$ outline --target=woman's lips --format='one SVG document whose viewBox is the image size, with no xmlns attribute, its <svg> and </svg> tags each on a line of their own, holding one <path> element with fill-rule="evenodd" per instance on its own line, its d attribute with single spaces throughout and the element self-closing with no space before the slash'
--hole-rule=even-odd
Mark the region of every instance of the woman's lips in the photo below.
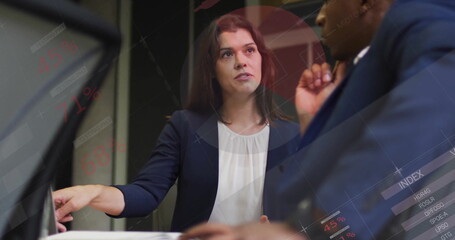
<svg viewBox="0 0 455 240">
<path fill-rule="evenodd" d="M 253 75 L 247 72 L 239 74 L 233 79 L 237 80 L 246 81 L 244 80 L 249 80 Z"/>
</svg>

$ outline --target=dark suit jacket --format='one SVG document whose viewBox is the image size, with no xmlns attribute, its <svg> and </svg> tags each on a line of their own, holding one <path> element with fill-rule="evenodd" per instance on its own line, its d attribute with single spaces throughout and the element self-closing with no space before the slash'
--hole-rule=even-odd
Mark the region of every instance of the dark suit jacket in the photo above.
<svg viewBox="0 0 455 240">
<path fill-rule="evenodd" d="M 375 37 L 367 54 L 353 69 L 324 105 L 309 127 L 302 141 L 302 148 L 298 153 L 299 160 L 283 166 L 285 168 L 274 217 L 284 219 L 299 206 L 300 212 L 293 223 L 309 233 L 311 239 L 326 239 L 344 226 L 350 228 L 342 233 L 356 235 L 358 239 L 372 239 L 388 231 L 389 224 L 402 215 L 392 212 L 392 207 L 420 190 L 427 177 L 434 173 L 424 167 L 450 150 L 455 142 L 455 0 L 397 0 L 390 9 Z M 414 180 L 407 186 L 398 184 L 410 176 Z M 336 215 L 333 222 L 324 222 L 324 218 L 332 214 Z M 383 194 L 391 189 L 395 189 L 394 194 Z M 406 233 L 398 223 L 398 229 Z"/>
<path fill-rule="evenodd" d="M 126 217 L 145 216 L 156 208 L 174 183 L 178 178 L 177 189 L 177 197 L 171 231 L 181 231 L 189 227 L 209 219 L 215 200 L 218 183 L 218 140 L 217 119 L 215 115 L 205 116 L 184 110 L 175 112 L 162 131 L 159 137 L 158 142 L 150 159 L 143 169 L 131 184 L 116 187 L 123 192 L 125 199 L 125 208 L 119 217 Z M 266 171 L 276 166 L 289 155 L 295 153 L 298 147 L 299 129 L 297 124 L 285 121 L 275 121 L 270 127 L 270 133 Z M 264 198 L 264 212 L 266 215 L 270 207 Z M 268 188 L 267 183 L 264 188 Z"/>
</svg>

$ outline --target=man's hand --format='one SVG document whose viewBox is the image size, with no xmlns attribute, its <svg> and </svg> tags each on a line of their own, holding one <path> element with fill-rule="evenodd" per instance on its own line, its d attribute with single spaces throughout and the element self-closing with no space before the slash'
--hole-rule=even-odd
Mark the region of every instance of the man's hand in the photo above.
<svg viewBox="0 0 455 240">
<path fill-rule="evenodd" d="M 301 75 L 298 86 L 296 87 L 295 102 L 296 109 L 299 119 L 302 133 L 305 131 L 307 126 L 319 109 L 345 76 L 346 72 L 347 62 L 337 62 L 334 72 L 332 73 L 329 65 L 325 63 L 321 65 L 315 63 L 310 69 L 306 69 Z"/>
<path fill-rule="evenodd" d="M 259 223 L 269 224 L 270 222 L 267 216 L 266 215 L 262 215 L 260 218 Z"/>
<path fill-rule="evenodd" d="M 226 225 L 213 223 L 206 223 L 192 228 L 180 236 L 180 240 L 188 240 L 193 238 L 197 238 L 205 240 L 308 240 L 305 236 L 291 229 L 287 226 L 283 224 L 269 224 L 253 223 L 232 227 Z"/>
<path fill-rule="evenodd" d="M 195 238 L 206 240 L 236 240 L 240 238 L 239 234 L 234 227 L 231 227 L 227 225 L 215 223 L 207 223 L 205 224 L 201 224 L 197 226 L 193 227 L 184 233 L 179 237 L 179 240 L 189 240 Z"/>
</svg>

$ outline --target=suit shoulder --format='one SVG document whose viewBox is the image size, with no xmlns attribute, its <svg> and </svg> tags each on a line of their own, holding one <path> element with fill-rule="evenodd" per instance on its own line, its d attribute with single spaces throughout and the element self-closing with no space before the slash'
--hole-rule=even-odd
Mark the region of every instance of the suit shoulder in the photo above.
<svg viewBox="0 0 455 240">
<path fill-rule="evenodd" d="M 294 132 L 294 133 L 299 131 L 299 125 L 296 123 L 291 121 L 285 120 L 276 120 L 274 121 L 274 125 L 273 127 L 280 129 L 280 130 Z"/>
<path fill-rule="evenodd" d="M 187 110 L 176 110 L 178 111 L 174 111 L 172 115 L 170 120 L 173 121 L 188 121 L 192 120 L 195 121 L 199 119 L 206 119 L 207 117 L 207 116 L 193 111 Z"/>
<path fill-rule="evenodd" d="M 384 23 L 390 28 L 392 28 L 399 34 L 403 34 L 403 31 L 413 30 L 408 28 L 418 24 L 418 27 L 423 27 L 428 26 L 433 22 L 447 21 L 452 22 L 455 20 L 455 1 L 449 0 L 434 0 L 430 1 L 426 0 L 398 0 L 391 6 L 384 19 Z"/>
<path fill-rule="evenodd" d="M 402 81 L 410 78 L 419 72 L 437 61 L 455 48 L 455 31 L 455 1 L 437 0 L 397 0 L 391 7 L 384 19 L 371 45 L 370 50 L 379 56 L 381 60 L 390 71 L 398 76 Z"/>
<path fill-rule="evenodd" d="M 210 119 L 214 117 L 214 115 L 203 114 L 188 110 L 178 110 L 173 113 L 171 118 L 168 123 L 182 127 L 193 129 L 197 129 L 207 122 Z"/>
</svg>

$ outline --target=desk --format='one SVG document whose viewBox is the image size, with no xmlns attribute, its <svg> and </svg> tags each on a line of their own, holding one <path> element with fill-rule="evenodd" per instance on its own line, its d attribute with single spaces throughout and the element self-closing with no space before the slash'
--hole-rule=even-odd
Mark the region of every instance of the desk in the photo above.
<svg viewBox="0 0 455 240">
<path fill-rule="evenodd" d="M 42 240 L 87 240 L 91 239 L 104 240 L 146 240 L 144 239 L 153 240 L 177 240 L 181 233 L 157 232 L 134 232 L 112 231 L 68 231 L 68 232 L 57 234 L 39 239 Z"/>
</svg>

